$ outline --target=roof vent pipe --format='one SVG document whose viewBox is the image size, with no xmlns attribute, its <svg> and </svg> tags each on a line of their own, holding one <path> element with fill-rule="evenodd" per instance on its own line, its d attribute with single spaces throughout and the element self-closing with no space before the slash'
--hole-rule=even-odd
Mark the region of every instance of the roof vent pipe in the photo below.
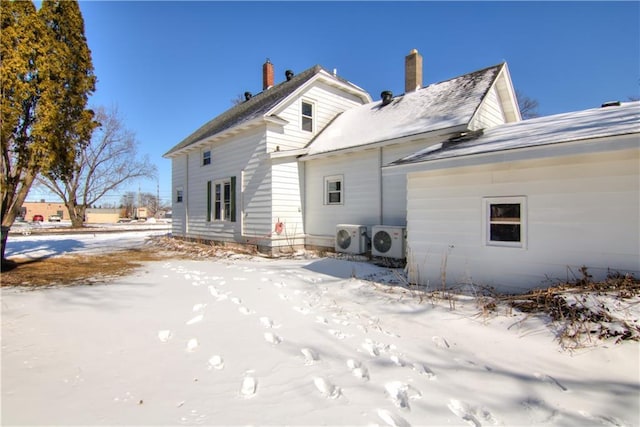
<svg viewBox="0 0 640 427">
<path fill-rule="evenodd" d="M 295 73 L 291 70 L 286 70 L 285 73 L 286 80 L 289 81 L 293 78 L 294 74 Z"/>
<path fill-rule="evenodd" d="M 245 101 L 246 101 L 250 100 L 252 97 L 252 93 L 248 91 L 246 91 L 245 93 L 244 91 L 244 95 Z"/>
<path fill-rule="evenodd" d="M 386 90 L 382 92 L 381 91 L 381 95 L 382 101 L 381 106 L 385 106 L 389 104 L 390 104 L 393 99 L 393 93 L 390 91 Z"/>
</svg>

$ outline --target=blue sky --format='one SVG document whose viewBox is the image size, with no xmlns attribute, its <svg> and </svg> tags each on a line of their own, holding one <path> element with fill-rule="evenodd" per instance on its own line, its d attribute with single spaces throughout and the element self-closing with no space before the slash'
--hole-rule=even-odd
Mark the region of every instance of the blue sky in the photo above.
<svg viewBox="0 0 640 427">
<path fill-rule="evenodd" d="M 382 90 L 404 93 L 404 57 L 415 47 L 424 57 L 424 86 L 506 61 L 516 89 L 539 102 L 539 114 L 546 115 L 597 107 L 603 102 L 640 96 L 640 2 L 380 2 L 290 1 L 280 2 L 158 1 L 79 1 L 98 82 L 92 105 L 117 106 L 127 127 L 136 133 L 141 152 L 149 155 L 159 168 L 159 181 L 135 183 L 117 193 L 139 190 L 155 193 L 158 183 L 161 199 L 171 198 L 171 163 L 161 156 L 200 126 L 232 106 L 232 100 L 246 91 L 257 93 L 262 90 L 262 65 L 268 57 L 274 65 L 276 83 L 283 80 L 286 68 L 298 73 L 318 63 L 368 91 L 375 101 Z"/>
</svg>

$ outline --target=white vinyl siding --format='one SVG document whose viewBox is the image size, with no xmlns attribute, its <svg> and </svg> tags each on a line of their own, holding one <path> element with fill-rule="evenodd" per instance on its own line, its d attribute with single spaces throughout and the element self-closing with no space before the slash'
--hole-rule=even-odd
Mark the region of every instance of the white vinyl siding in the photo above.
<svg viewBox="0 0 640 427">
<path fill-rule="evenodd" d="M 487 94 L 476 115 L 473 122 L 470 124 L 470 128 L 474 130 L 483 129 L 506 123 L 505 115 L 502 109 L 502 105 L 497 91 L 494 86 Z"/>
<path fill-rule="evenodd" d="M 609 268 L 640 271 L 639 226 L 640 186 L 638 149 L 615 152 L 554 157 L 411 173 L 408 179 L 408 239 L 411 280 L 439 286 L 444 272 L 448 284 L 474 283 L 514 292 L 542 285 L 544 280 L 569 279 L 584 264 L 595 277 L 605 277 Z M 526 249 L 520 250 L 485 244 L 486 218 L 482 201 L 486 196 L 520 194 L 526 197 Z M 440 271 L 446 258 L 446 272 Z"/>
<path fill-rule="evenodd" d="M 336 225 L 344 223 L 367 225 L 377 224 L 379 220 L 380 205 L 379 176 L 379 155 L 377 149 L 370 149 L 358 153 L 344 154 L 340 156 L 323 158 L 305 162 L 306 177 L 305 182 L 305 209 L 306 230 L 307 234 L 333 239 Z M 344 186 L 342 190 L 343 204 L 325 204 L 325 178 L 342 174 Z M 327 242 L 332 245 L 332 240 Z"/>
<path fill-rule="evenodd" d="M 172 233 L 177 236 L 184 236 L 186 232 L 186 203 L 184 203 L 184 187 L 186 183 L 187 172 L 186 165 L 187 163 L 185 155 L 184 157 L 175 158 L 171 160 L 172 166 Z M 178 190 L 181 190 L 183 194 L 183 202 L 178 203 L 176 199 L 177 199 Z"/>
<path fill-rule="evenodd" d="M 318 82 L 298 98 L 291 101 L 275 113 L 278 117 L 289 122 L 283 127 L 269 125 L 268 144 L 267 148 L 268 152 L 275 151 L 277 146 L 282 151 L 302 148 L 307 145 L 313 136 L 319 132 L 340 113 L 357 105 L 361 105 L 362 101 L 353 96 L 347 95 L 335 88 Z M 305 102 L 314 101 L 314 118 L 315 134 L 301 130 L 301 104 L 304 100 Z"/>
</svg>

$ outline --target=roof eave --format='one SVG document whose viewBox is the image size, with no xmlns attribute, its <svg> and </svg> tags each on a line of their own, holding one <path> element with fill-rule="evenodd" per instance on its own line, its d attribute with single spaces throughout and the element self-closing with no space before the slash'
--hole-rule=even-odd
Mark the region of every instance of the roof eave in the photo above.
<svg viewBox="0 0 640 427">
<path fill-rule="evenodd" d="M 267 117 L 261 116 L 254 119 L 237 125 L 218 133 L 194 142 L 184 147 L 174 150 L 169 151 L 163 155 L 163 158 L 174 158 L 216 142 L 236 135 L 249 129 L 254 128 L 264 123 L 271 123 L 282 124 L 281 122 L 289 123 L 287 121 L 276 117 Z"/>
<path fill-rule="evenodd" d="M 463 124 L 416 134 L 408 135 L 386 140 L 375 141 L 368 143 L 356 146 L 338 149 L 305 155 L 300 158 L 301 161 L 307 161 L 325 157 L 362 151 L 364 150 L 410 142 L 421 140 L 435 139 L 439 140 L 445 136 L 461 132 L 468 131 L 468 124 Z"/>
</svg>

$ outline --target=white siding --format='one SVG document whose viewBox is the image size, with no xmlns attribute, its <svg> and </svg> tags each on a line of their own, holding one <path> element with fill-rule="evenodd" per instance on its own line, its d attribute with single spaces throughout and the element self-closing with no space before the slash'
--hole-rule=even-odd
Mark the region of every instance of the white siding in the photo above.
<svg viewBox="0 0 640 427">
<path fill-rule="evenodd" d="M 553 280 L 579 277 L 579 268 L 584 264 L 596 278 L 605 276 L 609 268 L 623 272 L 640 273 L 639 224 L 639 149 L 609 153 L 577 155 L 490 165 L 410 173 L 408 179 L 408 224 L 409 268 L 412 281 L 440 288 L 444 271 L 448 286 L 471 282 L 513 292 L 549 284 L 545 279 Z M 486 246 L 483 239 L 483 197 L 499 197 L 504 196 L 526 196 L 528 221 L 526 226 L 527 248 L 514 248 Z"/>
<path fill-rule="evenodd" d="M 310 237 L 309 244 L 333 246 L 333 242 L 329 240 L 335 233 L 336 225 L 344 223 L 370 226 L 375 225 L 406 225 L 407 204 L 406 173 L 383 173 L 380 167 L 429 146 L 434 142 L 424 139 L 350 153 L 341 152 L 333 156 L 309 160 L 305 162 L 306 174 L 305 230 Z M 344 175 L 344 205 L 324 205 L 324 178 L 333 175 Z"/>
<path fill-rule="evenodd" d="M 303 165 L 298 163 L 295 159 L 288 159 L 287 161 L 281 160 L 274 160 L 272 165 L 273 187 L 272 185 L 273 209 L 273 215 L 271 219 L 271 230 L 275 230 L 275 224 L 279 222 L 283 223 L 284 227 L 281 234 L 273 233 L 273 246 L 284 246 L 298 244 L 304 244 L 304 227 L 302 219 L 302 198 L 301 191 L 303 184 L 303 176 L 299 168 L 302 169 Z"/>
<path fill-rule="evenodd" d="M 492 127 L 506 122 L 500 98 L 497 90 L 494 86 L 487 94 L 472 122 L 469 127 L 473 130 L 484 129 Z"/>
<path fill-rule="evenodd" d="M 172 159 L 172 217 L 172 233 L 177 236 L 184 237 L 186 236 L 186 202 L 178 203 L 176 201 L 176 195 L 179 188 L 183 188 L 183 195 L 187 182 L 187 155 Z"/>
<path fill-rule="evenodd" d="M 359 224 L 369 226 L 379 224 L 380 218 L 379 149 L 369 149 L 361 152 L 322 158 L 305 162 L 305 231 L 311 238 L 310 243 L 323 245 L 318 237 L 324 238 L 324 244 L 332 247 L 336 225 L 343 223 Z M 337 205 L 325 205 L 324 190 L 324 178 L 333 175 L 343 175 L 343 204 Z"/>
<path fill-rule="evenodd" d="M 342 92 L 335 88 L 321 82 L 317 82 L 298 97 L 283 106 L 276 112 L 277 116 L 289 122 L 281 131 L 269 133 L 268 144 L 268 152 L 275 151 L 277 146 L 281 150 L 298 149 L 303 147 L 341 112 L 363 103 L 360 99 Z M 305 131 L 301 129 L 301 104 L 303 100 L 314 104 L 314 132 Z"/>
<path fill-rule="evenodd" d="M 188 156 L 181 156 L 173 160 L 174 189 L 184 181 L 184 207 L 188 221 L 185 236 L 190 238 L 228 241 L 247 242 L 241 235 L 241 224 L 244 219 L 244 230 L 250 230 L 251 236 L 263 235 L 269 231 L 271 216 L 270 181 L 269 165 L 266 160 L 265 147 L 264 127 L 229 138 L 224 142 L 211 145 L 211 165 L 202 166 L 201 149 L 191 151 Z M 224 221 L 207 221 L 207 182 L 226 179 L 236 176 L 236 222 Z M 174 194 L 174 216 L 181 216 L 179 204 L 176 204 Z M 174 231 L 180 227 L 174 218 Z"/>
</svg>

